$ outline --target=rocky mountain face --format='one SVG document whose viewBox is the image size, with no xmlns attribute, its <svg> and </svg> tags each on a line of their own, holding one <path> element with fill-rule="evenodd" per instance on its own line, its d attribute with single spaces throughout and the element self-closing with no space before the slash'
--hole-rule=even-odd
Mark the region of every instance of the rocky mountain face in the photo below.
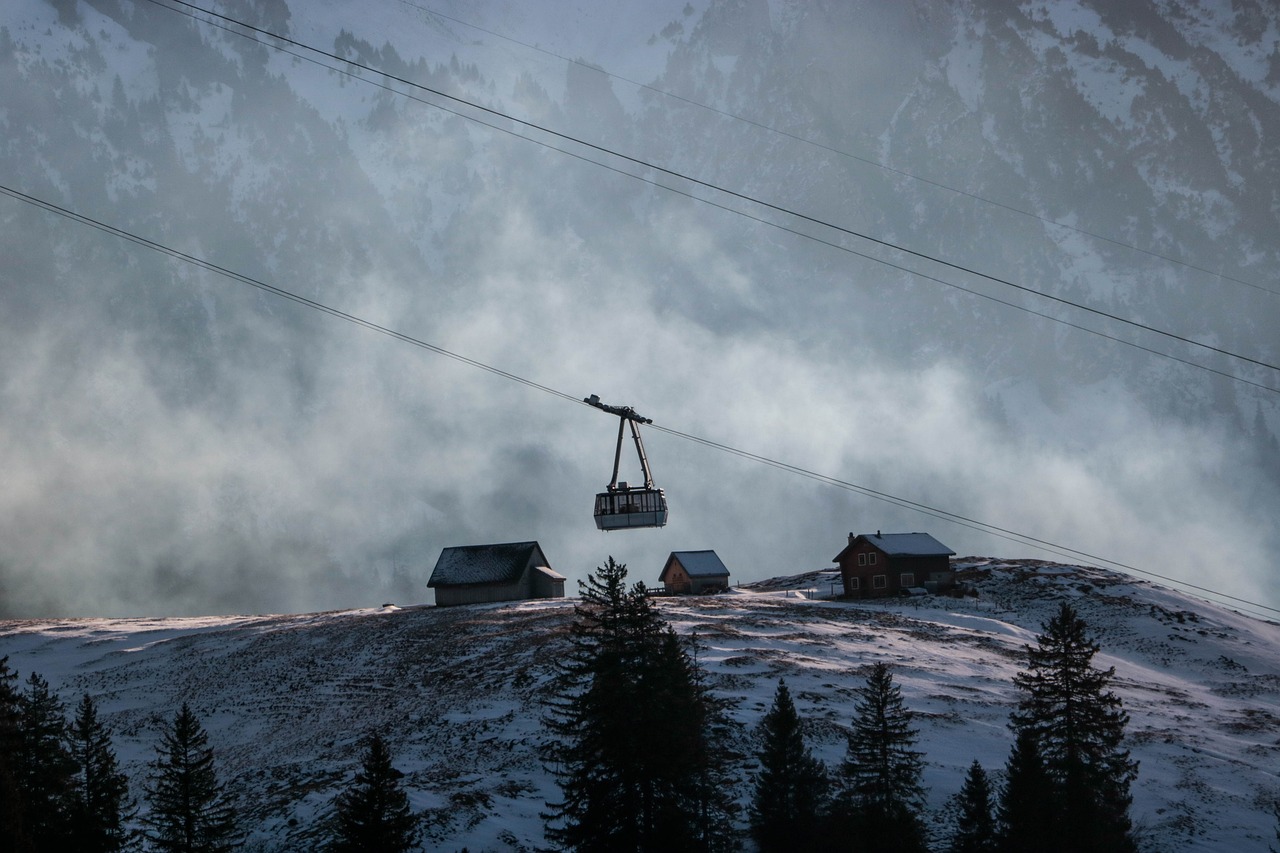
<svg viewBox="0 0 1280 853">
<path fill-rule="evenodd" d="M 940 366 L 964 377 L 976 440 L 989 447 L 1090 447 L 1096 431 L 1156 428 L 1195 439 L 1187 492 L 1231 482 L 1225 513 L 1280 504 L 1280 409 L 1274 372 L 998 284 L 969 269 L 1271 364 L 1280 361 L 1280 12 L 1269 2 L 765 2 L 653 3 L 606 22 L 568 0 L 510 9 L 504 4 L 382 5 L 356 16 L 346 4 L 235 0 L 209 8 L 123 0 L 21 0 L 0 28 L 0 169 L 4 185 L 223 267 L 493 364 L 524 365 L 553 387 L 621 385 L 690 392 L 680 411 L 698 425 L 742 422 L 827 396 L 842 405 Z M 343 331 L 332 320 L 8 198 L 1 208 L 0 357 L 15 368 L 7 379 L 0 432 L 41 494 L 10 496 L 3 571 L 28 608 L 58 599 L 35 579 L 52 564 L 71 576 L 89 564 L 145 566 L 144 585 L 172 607 L 295 607 L 275 591 L 297 580 L 327 603 L 439 545 L 496 537 L 478 518 L 560 530 L 581 513 L 545 500 L 546 488 L 589 495 L 600 469 L 527 436 L 561 429 L 557 416 L 534 413 L 518 435 L 506 413 L 520 408 L 449 364 L 423 363 Z M 892 457 L 863 458 L 853 437 L 819 460 L 961 500 L 973 471 L 933 486 Z M 798 527 L 844 530 L 846 509 L 811 506 Z M 716 503 L 719 473 L 685 485 L 686 508 Z M 1257 384 L 1241 383 L 1070 327 L 1075 324 Z M 840 441 L 822 433 L 763 445 L 768 453 Z M 688 364 L 718 365 L 689 389 Z M 1060 325 L 956 288 L 1060 318 Z M 208 581 L 213 565 L 237 578 L 232 586 Z M 1110 466 L 1123 446 L 1077 467 Z M 263 553 L 284 569 L 263 580 Z M 117 588 L 141 581 L 111 567 Z"/>
</svg>

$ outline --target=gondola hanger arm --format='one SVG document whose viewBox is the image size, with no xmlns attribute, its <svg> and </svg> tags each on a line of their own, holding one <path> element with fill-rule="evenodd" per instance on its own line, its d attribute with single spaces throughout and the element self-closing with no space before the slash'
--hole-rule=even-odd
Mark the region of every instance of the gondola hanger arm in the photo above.
<svg viewBox="0 0 1280 853">
<path fill-rule="evenodd" d="M 630 421 L 648 424 L 653 422 L 651 419 L 640 416 L 631 406 L 614 406 L 603 403 L 597 395 L 594 394 L 589 397 L 584 398 L 583 402 L 609 413 Z"/>
</svg>

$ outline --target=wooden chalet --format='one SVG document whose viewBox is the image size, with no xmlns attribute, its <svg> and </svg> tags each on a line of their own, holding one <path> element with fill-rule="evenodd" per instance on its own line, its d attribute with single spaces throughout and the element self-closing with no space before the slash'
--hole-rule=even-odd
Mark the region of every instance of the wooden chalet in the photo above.
<svg viewBox="0 0 1280 853">
<path fill-rule="evenodd" d="M 538 542 L 529 542 L 451 547 L 442 550 L 427 586 L 434 589 L 437 606 L 444 606 L 516 600 L 563 597 L 565 578 L 551 568 Z"/>
<path fill-rule="evenodd" d="M 666 592 L 680 594 L 701 594 L 726 590 L 729 585 L 729 572 L 714 550 L 682 551 L 671 552 L 658 579 Z"/>
<path fill-rule="evenodd" d="M 838 563 L 846 598 L 873 598 L 906 594 L 910 591 L 944 592 L 954 587 L 954 572 L 948 559 L 956 553 L 926 533 L 897 533 L 883 534 L 878 531 L 874 534 L 849 534 L 848 545 L 832 560 Z"/>
</svg>

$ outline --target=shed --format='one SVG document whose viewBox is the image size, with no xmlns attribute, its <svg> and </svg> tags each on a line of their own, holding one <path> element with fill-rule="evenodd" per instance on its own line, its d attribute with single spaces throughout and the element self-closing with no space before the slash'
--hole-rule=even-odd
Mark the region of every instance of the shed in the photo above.
<svg viewBox="0 0 1280 853">
<path fill-rule="evenodd" d="M 435 590 L 436 606 L 545 598 L 559 598 L 564 596 L 564 577 L 551 568 L 539 544 L 535 541 L 513 543 L 447 547 L 440 554 L 427 586 Z"/>
<path fill-rule="evenodd" d="M 713 549 L 699 551 L 673 551 L 669 556 L 659 577 L 659 581 L 668 593 L 687 593 L 700 594 L 728 589 L 730 573 Z"/>
<path fill-rule="evenodd" d="M 956 553 L 925 532 L 882 534 L 878 531 L 874 534 L 849 534 L 848 545 L 832 560 L 839 564 L 846 598 L 871 598 L 903 594 L 908 590 L 923 588 L 931 592 L 944 592 L 954 587 L 954 572 L 948 559 Z"/>
</svg>

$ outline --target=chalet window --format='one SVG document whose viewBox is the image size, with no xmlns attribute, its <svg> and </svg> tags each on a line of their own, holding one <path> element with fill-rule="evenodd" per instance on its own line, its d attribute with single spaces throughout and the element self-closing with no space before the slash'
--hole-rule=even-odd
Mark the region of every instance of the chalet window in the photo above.
<svg viewBox="0 0 1280 853">
<path fill-rule="evenodd" d="M 887 575 L 875 575 L 873 578 L 873 589 L 885 589 L 887 586 Z"/>
<path fill-rule="evenodd" d="M 863 566 L 867 565 L 867 554 L 865 553 L 858 554 L 857 565 L 859 566 Z"/>
<path fill-rule="evenodd" d="M 868 555 L 868 563 L 871 565 L 875 565 L 877 562 L 877 554 L 873 552 Z"/>
<path fill-rule="evenodd" d="M 860 579 L 856 577 L 848 578 L 847 587 L 849 591 L 859 590 L 860 586 Z"/>
<path fill-rule="evenodd" d="M 915 585 L 914 573 L 902 573 L 900 576 L 900 586 L 904 588 L 914 587 Z"/>
</svg>

